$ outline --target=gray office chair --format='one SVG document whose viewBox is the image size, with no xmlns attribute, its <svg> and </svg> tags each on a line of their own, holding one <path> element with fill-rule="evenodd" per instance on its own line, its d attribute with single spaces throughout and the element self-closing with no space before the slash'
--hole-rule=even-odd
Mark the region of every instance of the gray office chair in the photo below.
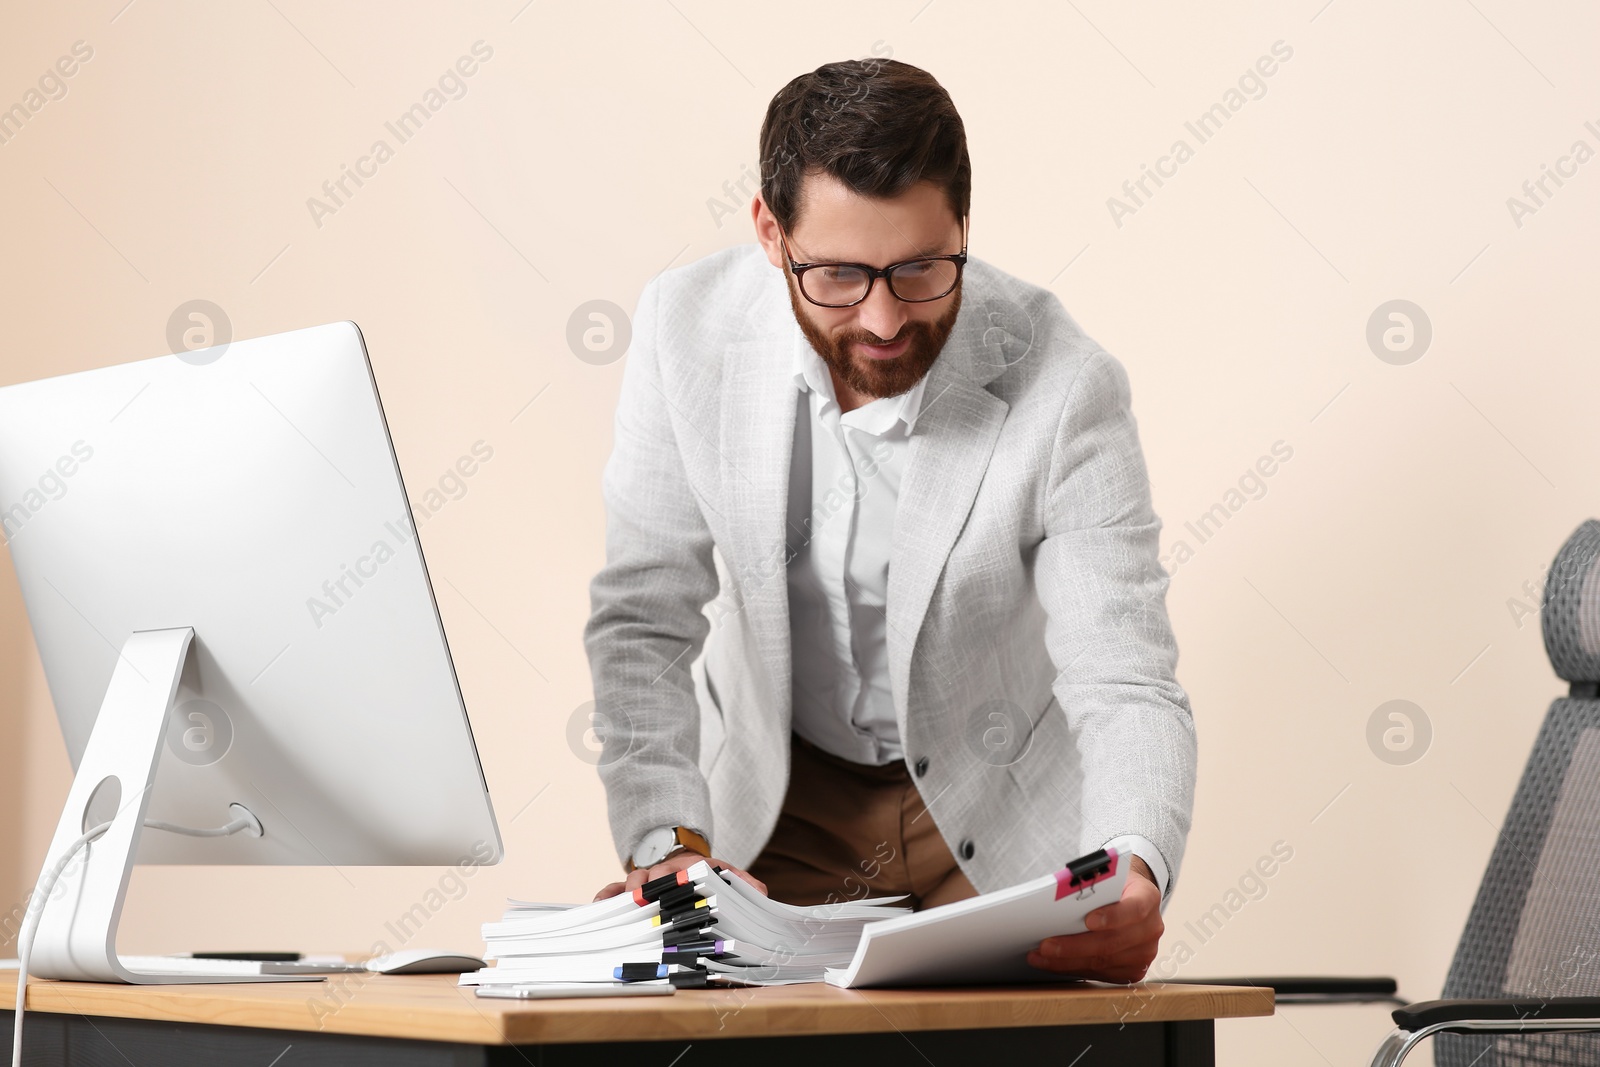
<svg viewBox="0 0 1600 1067">
<path fill-rule="evenodd" d="M 1397 1025 L 1374 1054 L 1373 1067 L 1395 1067 L 1422 1041 L 1437 1034 L 1436 1067 L 1524 1067 L 1528 1065 L 1600 1065 L 1600 561 L 1600 520 L 1584 521 L 1560 549 L 1547 577 L 1541 620 L 1546 650 L 1557 675 L 1571 684 L 1569 695 L 1551 703 L 1497 840 L 1442 991 L 1444 999 L 1407 1005 L 1392 1012 Z M 1188 981 L 1271 986 L 1280 1002 L 1398 1001 L 1393 979 L 1221 978 Z"/>
<path fill-rule="evenodd" d="M 1536 1064 L 1600 1065 L 1600 698 L 1600 522 L 1586 520 L 1560 549 L 1547 577 L 1541 619 L 1546 651 L 1557 675 L 1571 683 L 1570 693 L 1550 705 L 1495 845 L 1439 1000 L 1395 1011 L 1397 1027 L 1380 1048 L 1374 1064 L 1397 1064 L 1415 1044 L 1437 1033 L 1436 1062 L 1440 1067 L 1519 1067 Z"/>
</svg>

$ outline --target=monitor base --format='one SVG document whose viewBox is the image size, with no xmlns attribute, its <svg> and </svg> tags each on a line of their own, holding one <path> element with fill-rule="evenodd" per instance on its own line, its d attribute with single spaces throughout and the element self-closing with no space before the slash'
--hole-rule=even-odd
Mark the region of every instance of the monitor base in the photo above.
<svg viewBox="0 0 1600 1067">
<path fill-rule="evenodd" d="M 134 632 L 124 643 L 28 907 L 42 907 L 32 941 L 29 970 L 33 976 L 56 979 L 141 984 L 234 983 L 317 980 L 310 975 L 232 975 L 140 972 L 125 965 L 116 952 L 116 932 L 141 834 L 170 711 L 194 635 L 192 627 Z M 109 821 L 109 828 L 68 862 L 53 887 L 46 884 L 50 871 L 87 831 Z"/>
</svg>

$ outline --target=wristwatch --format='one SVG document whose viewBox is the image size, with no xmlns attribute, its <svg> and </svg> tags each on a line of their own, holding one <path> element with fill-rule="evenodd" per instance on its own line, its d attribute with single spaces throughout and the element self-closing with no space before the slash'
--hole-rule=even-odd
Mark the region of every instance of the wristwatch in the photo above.
<svg viewBox="0 0 1600 1067">
<path fill-rule="evenodd" d="M 654 866 L 681 849 L 689 848 L 704 856 L 710 857 L 711 850 L 707 839 L 697 831 L 683 826 L 662 826 L 651 830 L 638 845 L 626 866 L 627 871 Z"/>
</svg>

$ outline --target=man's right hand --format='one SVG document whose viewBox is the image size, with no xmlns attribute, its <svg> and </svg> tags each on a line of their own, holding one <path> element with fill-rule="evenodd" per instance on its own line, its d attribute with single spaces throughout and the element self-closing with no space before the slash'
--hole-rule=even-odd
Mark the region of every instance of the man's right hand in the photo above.
<svg viewBox="0 0 1600 1067">
<path fill-rule="evenodd" d="M 688 849 L 683 849 L 668 856 L 662 862 L 647 868 L 639 868 L 629 873 L 624 881 L 612 882 L 600 890 L 595 897 L 596 901 L 626 892 L 630 893 L 648 881 L 683 870 L 702 860 L 707 860 L 711 865 L 725 868 L 748 882 L 763 894 L 767 893 L 767 886 L 744 871 L 722 861 L 707 857 Z"/>
</svg>

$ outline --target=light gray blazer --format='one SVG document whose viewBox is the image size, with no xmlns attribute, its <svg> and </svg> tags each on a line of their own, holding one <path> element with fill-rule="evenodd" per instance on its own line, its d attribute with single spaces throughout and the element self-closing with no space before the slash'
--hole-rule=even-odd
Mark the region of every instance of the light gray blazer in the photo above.
<svg viewBox="0 0 1600 1067">
<path fill-rule="evenodd" d="M 967 266 L 958 323 L 930 374 L 898 499 L 888 584 L 888 655 L 898 723 L 908 766 L 927 765 L 916 783 L 960 866 L 981 893 L 1037 876 L 1122 834 L 1141 834 L 1159 849 L 1175 885 L 1191 818 L 1197 747 L 1187 696 L 1174 677 L 1177 651 L 1164 604 L 1168 577 L 1157 561 L 1159 531 L 1122 365 L 1082 332 L 1054 295 L 975 260 Z M 706 832 L 718 857 L 741 868 L 755 859 L 772 832 L 787 786 L 791 715 L 791 654 L 785 566 L 788 486 L 798 395 L 790 373 L 795 324 L 782 275 L 754 244 L 726 250 L 656 277 L 641 294 L 604 479 L 607 563 L 591 584 L 592 616 L 586 629 L 611 830 L 621 860 L 653 826 L 686 825 Z"/>
</svg>

